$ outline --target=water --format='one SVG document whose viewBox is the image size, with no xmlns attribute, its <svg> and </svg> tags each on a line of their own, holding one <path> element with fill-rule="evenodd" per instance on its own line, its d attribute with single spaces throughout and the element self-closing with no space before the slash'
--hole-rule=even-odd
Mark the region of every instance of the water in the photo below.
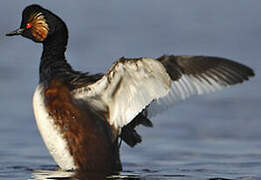
<svg viewBox="0 0 261 180">
<path fill-rule="evenodd" d="M 157 57 L 163 54 L 201 54 L 219 56 L 230 58 L 253 67 L 257 75 L 252 81 L 213 94 L 196 97 L 178 105 L 153 119 L 154 128 L 138 128 L 143 137 L 143 142 L 134 148 L 130 148 L 123 144 L 121 150 L 121 157 L 124 169 L 121 173 L 121 178 L 154 180 L 159 179 L 194 179 L 199 180 L 215 178 L 253 180 L 261 179 L 261 140 L 260 81 L 260 53 L 261 1 L 255 0 L 213 0 L 183 1 L 167 0 L 163 1 L 153 0 L 112 1 L 108 0 L 92 1 L 76 1 L 64 0 L 62 1 L 35 1 L 59 14 L 67 22 L 70 32 L 70 38 L 68 48 L 67 57 L 74 67 L 83 71 L 98 72 L 104 72 L 118 58 L 122 56 L 129 57 Z M 1 23 L 0 48 L 1 55 L 0 70 L 0 92 L 1 96 L 0 107 L 0 179 L 6 180 L 17 179 L 40 179 L 64 176 L 64 172 L 56 171 L 57 167 L 44 146 L 35 124 L 31 106 L 32 95 L 38 81 L 38 69 L 41 46 L 23 38 L 6 38 L 4 34 L 18 27 L 21 19 L 21 11 L 29 2 L 24 0 L 17 1 L 1 1 L 0 12 Z"/>
</svg>

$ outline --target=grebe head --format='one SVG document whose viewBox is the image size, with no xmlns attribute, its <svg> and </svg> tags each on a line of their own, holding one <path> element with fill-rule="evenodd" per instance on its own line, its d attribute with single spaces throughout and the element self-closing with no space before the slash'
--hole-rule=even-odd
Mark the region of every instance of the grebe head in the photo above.
<svg viewBox="0 0 261 180">
<path fill-rule="evenodd" d="M 36 42 L 42 43 L 55 34 L 61 32 L 61 31 L 66 33 L 67 35 L 67 29 L 65 23 L 57 16 L 48 10 L 38 5 L 34 4 L 27 7 L 23 10 L 22 17 L 22 21 L 20 27 L 20 28 L 5 35 L 9 36 L 20 35 L 21 35 L 26 38 L 30 39 Z"/>
</svg>

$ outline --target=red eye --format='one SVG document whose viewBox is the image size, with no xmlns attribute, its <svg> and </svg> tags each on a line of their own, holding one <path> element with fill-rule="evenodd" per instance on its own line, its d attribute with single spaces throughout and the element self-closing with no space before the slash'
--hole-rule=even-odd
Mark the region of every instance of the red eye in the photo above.
<svg viewBox="0 0 261 180">
<path fill-rule="evenodd" d="M 28 29 L 32 27 L 32 23 L 27 23 L 26 26 L 27 30 Z"/>
</svg>

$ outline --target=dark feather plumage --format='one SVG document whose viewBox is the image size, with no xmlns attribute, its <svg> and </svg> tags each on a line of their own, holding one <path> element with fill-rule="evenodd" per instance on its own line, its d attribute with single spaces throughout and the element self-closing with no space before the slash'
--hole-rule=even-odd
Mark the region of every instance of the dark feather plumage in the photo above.
<svg viewBox="0 0 261 180">
<path fill-rule="evenodd" d="M 250 68 L 246 66 L 230 60 L 223 58 L 218 57 L 200 56 L 176 56 L 170 55 L 172 56 L 162 56 L 157 59 L 163 64 L 167 71 L 173 81 L 177 80 L 181 78 L 183 74 L 191 75 L 199 79 L 201 78 L 205 80 L 210 84 L 211 83 L 204 75 L 225 86 L 231 85 L 242 82 L 249 79 L 249 77 L 254 76 L 254 71 Z"/>
</svg>

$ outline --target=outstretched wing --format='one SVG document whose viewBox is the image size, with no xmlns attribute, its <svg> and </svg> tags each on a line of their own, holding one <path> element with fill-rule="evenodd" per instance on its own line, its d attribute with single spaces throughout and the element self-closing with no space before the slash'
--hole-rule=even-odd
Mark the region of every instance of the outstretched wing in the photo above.
<svg viewBox="0 0 261 180">
<path fill-rule="evenodd" d="M 149 104 L 154 100 L 167 95 L 171 86 L 171 79 L 161 62 L 157 60 L 148 58 L 128 59 L 120 58 L 101 79 L 94 83 L 73 91 L 75 98 L 82 99 L 88 102 L 97 111 L 104 112 L 109 123 L 117 129 L 122 127 L 127 124 Z"/>
<path fill-rule="evenodd" d="M 146 109 L 147 116 L 152 117 L 178 102 L 184 100 L 193 95 L 198 95 L 215 91 L 244 81 L 250 79 L 248 78 L 255 75 L 252 69 L 246 66 L 230 60 L 224 58 L 204 56 L 163 56 L 158 59 L 164 66 L 170 76 L 172 81 L 171 85 L 171 89 L 167 96 L 154 100 Z"/>
<path fill-rule="evenodd" d="M 157 59 L 146 58 L 132 59 L 126 59 L 122 58 L 115 63 L 110 69 L 101 79 L 94 83 L 81 88 L 76 89 L 73 91 L 75 98 L 81 99 L 89 103 L 98 111 L 104 112 L 109 123 L 117 129 L 122 127 L 132 121 L 142 110 L 146 108 L 148 116 L 152 116 L 171 105 L 192 95 L 197 94 L 214 91 L 233 84 L 240 83 L 254 75 L 253 71 L 249 68 L 236 62 L 221 58 L 201 56 L 163 56 Z"/>
</svg>

